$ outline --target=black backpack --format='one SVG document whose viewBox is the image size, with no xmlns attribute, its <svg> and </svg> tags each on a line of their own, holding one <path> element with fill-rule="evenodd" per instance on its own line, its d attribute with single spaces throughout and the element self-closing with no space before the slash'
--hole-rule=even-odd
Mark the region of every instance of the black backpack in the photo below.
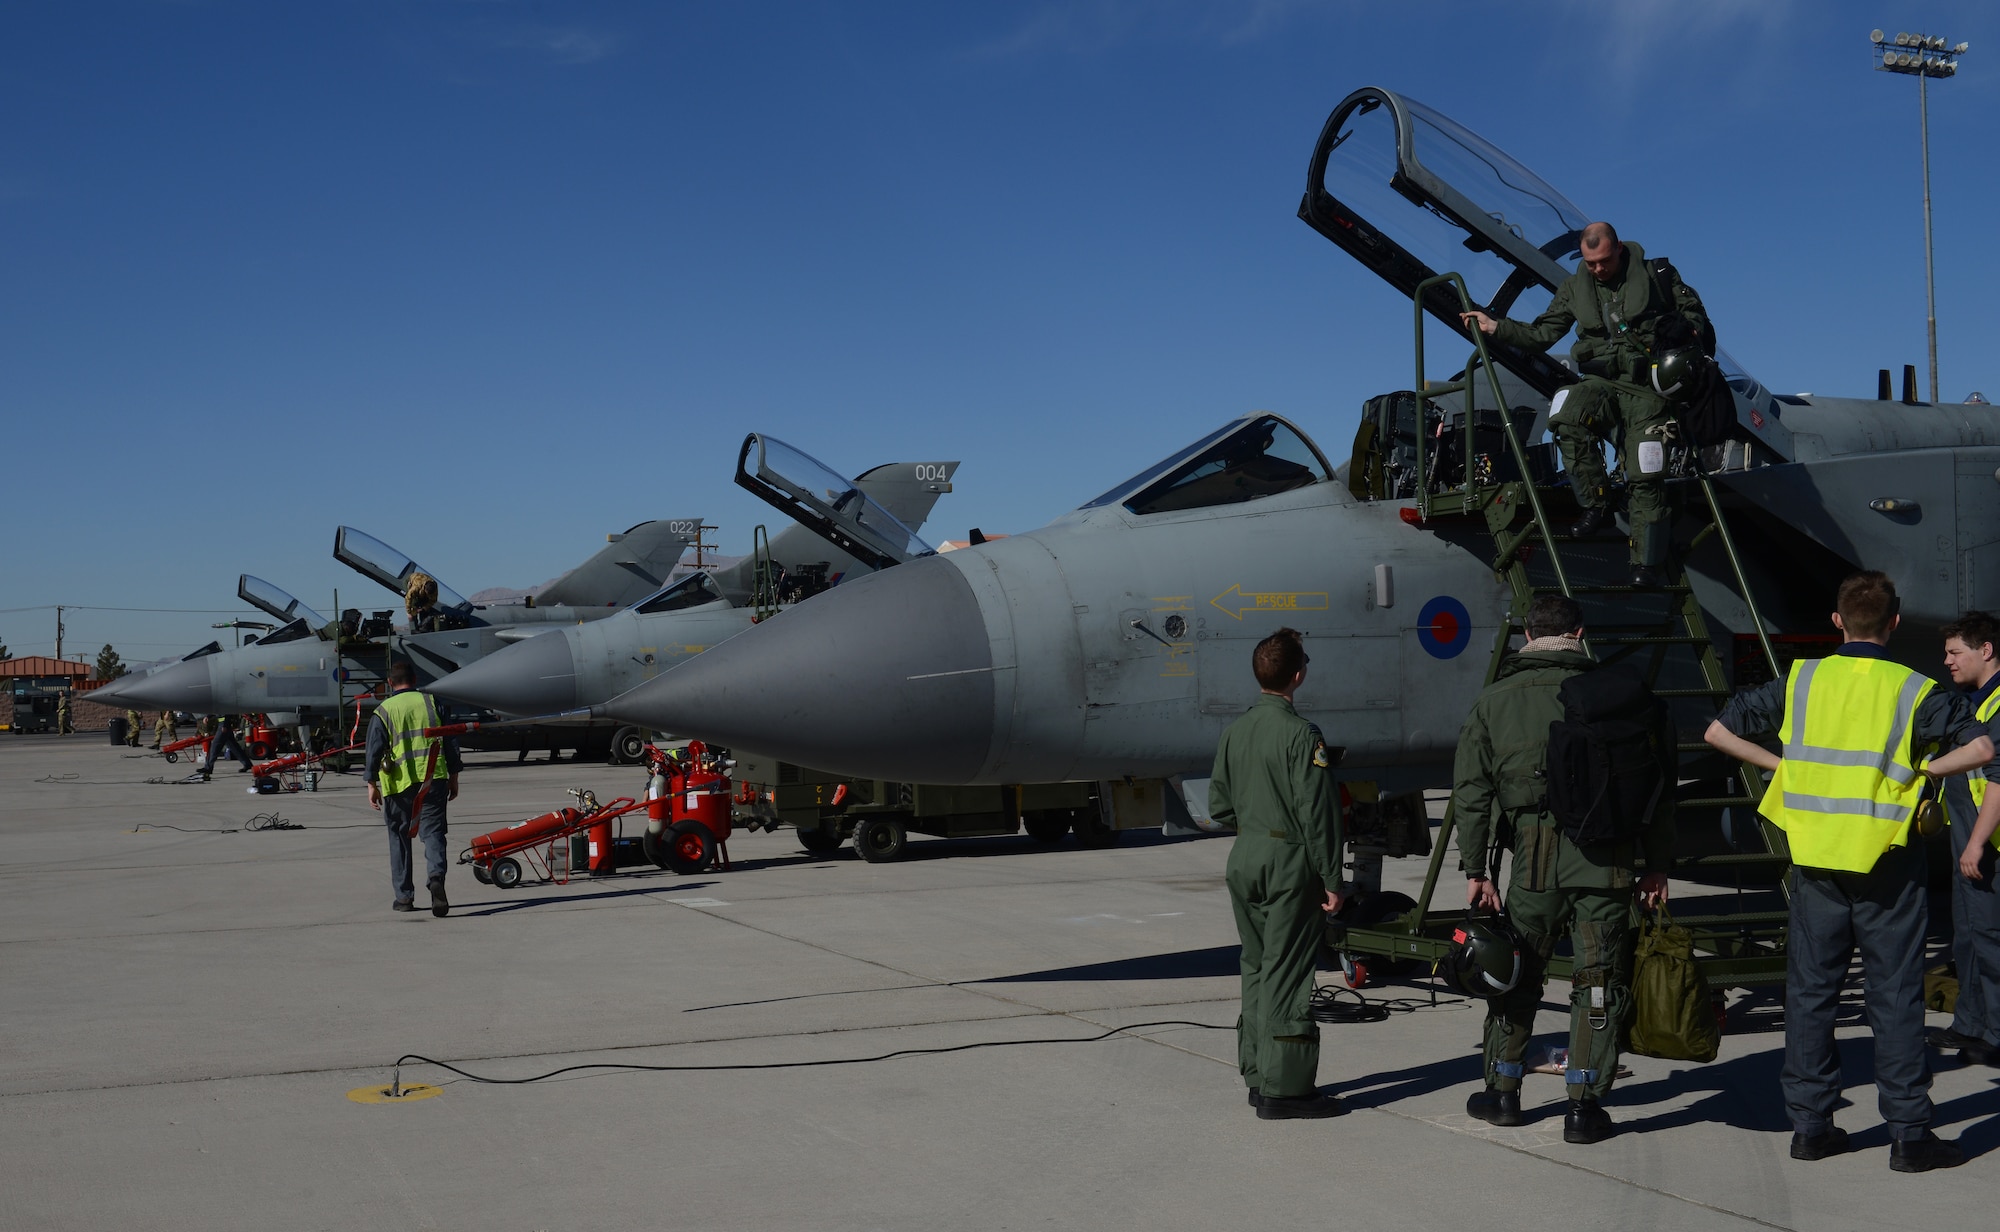
<svg viewBox="0 0 2000 1232">
<path fill-rule="evenodd" d="M 1545 762 L 1548 809 L 1566 837 L 1582 847 L 1630 841 L 1645 828 L 1660 800 L 1671 791 L 1673 761 L 1665 706 L 1633 671 L 1620 668 L 1602 668 L 1570 676 L 1558 691 L 1565 717 L 1551 724 Z"/>
</svg>

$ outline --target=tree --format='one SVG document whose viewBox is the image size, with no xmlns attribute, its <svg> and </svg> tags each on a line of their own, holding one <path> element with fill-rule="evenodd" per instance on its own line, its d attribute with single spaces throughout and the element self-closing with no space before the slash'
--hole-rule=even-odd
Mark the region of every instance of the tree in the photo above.
<svg viewBox="0 0 2000 1232">
<path fill-rule="evenodd" d="M 102 681 L 108 681 L 126 674 L 129 670 L 111 644 L 106 643 L 98 654 L 95 667 L 95 678 Z"/>
<path fill-rule="evenodd" d="M 4 660 L 10 657 L 8 648 L 3 641 L 0 641 L 0 660 Z"/>
</svg>

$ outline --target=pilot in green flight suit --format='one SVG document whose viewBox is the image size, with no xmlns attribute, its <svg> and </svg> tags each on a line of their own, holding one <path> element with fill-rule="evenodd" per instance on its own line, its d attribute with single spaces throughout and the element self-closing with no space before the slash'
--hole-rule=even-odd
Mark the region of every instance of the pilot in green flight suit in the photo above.
<svg viewBox="0 0 2000 1232">
<path fill-rule="evenodd" d="M 1519 1094 L 1527 1049 L 1542 996 L 1546 966 L 1564 932 L 1571 938 L 1574 960 L 1565 1142 L 1589 1144 L 1610 1135 L 1613 1125 L 1599 1105 L 1617 1073 L 1619 1041 L 1631 1015 L 1631 924 L 1636 866 L 1643 860 L 1647 873 L 1635 880 L 1648 907 L 1665 903 L 1673 843 L 1672 802 L 1663 796 L 1637 842 L 1581 846 L 1569 840 L 1548 810 L 1545 770 L 1551 724 L 1565 716 L 1558 691 L 1565 679 L 1598 666 L 1582 649 L 1582 612 L 1576 600 L 1556 594 L 1536 598 L 1527 615 L 1528 644 L 1505 660 L 1496 679 L 1478 696 L 1461 732 L 1454 765 L 1454 815 L 1470 907 L 1495 912 L 1501 908 L 1488 848 L 1505 842 L 1512 854 L 1505 908 L 1511 923 L 1527 944 L 1522 976 L 1513 990 L 1488 1002 L 1484 1044 L 1486 1086 L 1467 1101 L 1467 1114 L 1498 1125 L 1521 1125 Z M 1672 733 L 1662 730 L 1660 740 L 1671 749 Z"/>
<path fill-rule="evenodd" d="M 1308 660 L 1297 630 L 1282 629 L 1257 643 L 1251 663 L 1262 692 L 1255 705 L 1224 733 L 1216 753 L 1209 792 L 1211 819 L 1238 831 L 1225 869 L 1241 946 L 1242 1005 L 1238 1025 L 1240 1069 L 1260 1119 L 1313 1119 L 1341 1115 L 1340 1101 L 1317 1089 L 1318 1031 L 1309 1014 L 1318 955 L 1324 936 L 1323 912 L 1338 910 L 1344 901 L 1341 861 L 1343 841 L 1338 792 L 1328 751 L 1316 727 L 1296 713 L 1291 698 L 1304 680 Z"/>
<path fill-rule="evenodd" d="M 1649 264 L 1639 244 L 1620 241 L 1610 223 L 1594 222 L 1581 232 L 1581 266 L 1557 289 L 1546 310 L 1532 323 L 1493 319 L 1478 311 L 1462 314 L 1465 321 L 1500 342 L 1525 349 L 1545 350 L 1574 326 L 1578 337 L 1570 352 L 1584 379 L 1560 394 L 1549 419 L 1582 514 L 1571 531 L 1580 537 L 1594 533 L 1607 519 L 1607 476 L 1601 456 L 1601 441 L 1611 438 L 1618 447 L 1627 479 L 1634 586 L 1658 586 L 1670 543 L 1671 525 L 1665 490 L 1665 454 L 1675 434 L 1675 419 L 1666 401 L 1649 390 L 1653 359 L 1671 349 L 1702 344 L 1709 335 L 1708 316 L 1697 294 L 1664 261 Z"/>
</svg>

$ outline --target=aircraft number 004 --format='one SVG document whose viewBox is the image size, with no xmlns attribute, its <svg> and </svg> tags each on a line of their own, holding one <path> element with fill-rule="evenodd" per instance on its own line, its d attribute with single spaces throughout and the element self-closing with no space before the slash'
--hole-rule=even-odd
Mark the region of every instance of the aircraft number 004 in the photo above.
<svg viewBox="0 0 2000 1232">
<path fill-rule="evenodd" d="M 946 481 L 949 477 L 949 468 L 947 464 L 915 464 L 914 469 L 916 479 L 920 481 Z"/>
</svg>

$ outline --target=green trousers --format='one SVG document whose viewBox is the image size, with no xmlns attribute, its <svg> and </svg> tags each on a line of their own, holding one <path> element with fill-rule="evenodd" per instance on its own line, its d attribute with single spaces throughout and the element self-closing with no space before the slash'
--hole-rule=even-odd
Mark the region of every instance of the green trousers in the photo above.
<svg viewBox="0 0 2000 1232">
<path fill-rule="evenodd" d="M 1601 1097 L 1609 1091 L 1618 1067 L 1618 1045 L 1629 1022 L 1631 1010 L 1632 890 L 1558 889 L 1531 891 L 1511 886 L 1506 899 L 1508 917 L 1525 942 L 1522 979 L 1509 994 L 1489 1001 L 1483 1041 L 1487 1084 L 1502 1091 L 1519 1090 L 1526 1053 L 1546 979 L 1546 967 L 1564 930 L 1570 935 L 1574 959 L 1567 1091 L 1569 1098 Z"/>
<path fill-rule="evenodd" d="M 1665 456 L 1677 426 L 1667 402 L 1635 387 L 1587 376 L 1570 388 L 1562 406 L 1550 418 L 1549 428 L 1557 440 L 1578 504 L 1585 508 L 1602 508 L 1607 500 L 1608 480 L 1601 445 L 1608 440 L 1617 448 L 1626 478 L 1632 563 L 1658 567 L 1666 563 L 1672 527 L 1665 489 Z"/>
<path fill-rule="evenodd" d="M 1228 864 L 1226 878 L 1241 944 L 1241 1011 L 1237 1025 L 1240 1071 L 1248 1087 L 1270 1097 L 1304 1097 L 1317 1091 L 1319 1033 L 1309 1014 L 1318 954 L 1324 939 L 1324 889 L 1298 848 L 1286 844 L 1260 845 L 1259 853 L 1248 854 L 1240 838 Z"/>
</svg>

